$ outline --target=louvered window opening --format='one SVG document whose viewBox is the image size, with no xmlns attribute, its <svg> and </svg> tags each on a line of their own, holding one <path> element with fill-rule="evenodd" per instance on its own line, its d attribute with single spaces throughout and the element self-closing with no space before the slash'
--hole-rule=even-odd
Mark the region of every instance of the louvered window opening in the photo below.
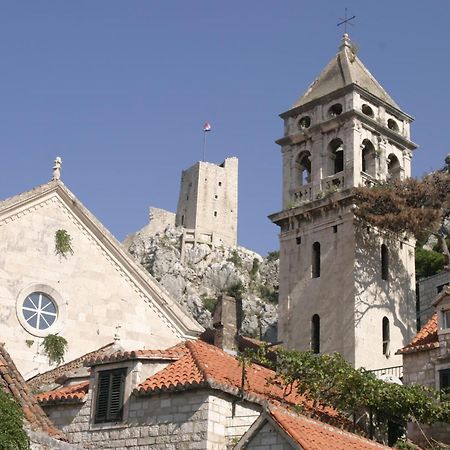
<svg viewBox="0 0 450 450">
<path fill-rule="evenodd" d="M 127 368 L 108 371 L 101 371 L 98 376 L 97 393 L 95 417 L 95 421 L 96 423 L 121 421 L 123 416 L 123 404 L 125 380 Z"/>
</svg>

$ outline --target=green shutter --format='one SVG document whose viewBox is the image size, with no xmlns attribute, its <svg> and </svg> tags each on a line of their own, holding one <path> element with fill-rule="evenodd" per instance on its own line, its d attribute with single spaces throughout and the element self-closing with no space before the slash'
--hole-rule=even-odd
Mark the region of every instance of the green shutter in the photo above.
<svg viewBox="0 0 450 450">
<path fill-rule="evenodd" d="M 112 422 L 121 421 L 123 414 L 123 403 L 126 372 L 126 368 L 123 369 L 117 369 L 109 371 L 101 371 L 98 376 L 97 393 L 95 413 L 95 422 Z"/>
</svg>

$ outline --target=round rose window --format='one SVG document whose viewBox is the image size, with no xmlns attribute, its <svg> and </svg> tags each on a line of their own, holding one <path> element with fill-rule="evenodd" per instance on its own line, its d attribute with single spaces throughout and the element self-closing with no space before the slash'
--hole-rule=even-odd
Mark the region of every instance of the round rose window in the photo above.
<svg viewBox="0 0 450 450">
<path fill-rule="evenodd" d="M 29 326 L 38 330 L 45 330 L 51 327 L 55 322 L 57 318 L 57 307 L 55 302 L 47 295 L 41 292 L 33 292 L 26 297 L 23 303 L 22 308 L 23 317 Z"/>
</svg>

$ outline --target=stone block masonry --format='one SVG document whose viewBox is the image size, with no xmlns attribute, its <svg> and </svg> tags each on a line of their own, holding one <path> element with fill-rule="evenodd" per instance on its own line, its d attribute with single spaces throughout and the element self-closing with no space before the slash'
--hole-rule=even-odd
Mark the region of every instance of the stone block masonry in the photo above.
<svg viewBox="0 0 450 450">
<path fill-rule="evenodd" d="M 89 449 L 101 449 L 105 450 L 120 449 L 146 450 L 151 448 L 164 449 L 179 449 L 183 450 L 194 449 L 224 449 L 240 438 L 260 415 L 259 405 L 236 402 L 234 397 L 204 389 L 200 390 L 171 393 L 140 397 L 131 396 L 126 403 L 124 422 L 115 424 L 94 424 L 92 418 L 90 393 L 84 405 L 63 404 L 56 406 L 49 405 L 45 407 L 47 413 L 57 426 L 65 432 L 71 443 L 77 444 Z"/>
<path fill-rule="evenodd" d="M 198 162 L 188 169 L 182 172 L 180 191 L 175 224 L 190 230 L 194 230 L 197 235 L 214 236 L 213 246 L 223 245 L 233 247 L 237 245 L 238 195 L 238 158 L 233 157 L 225 159 L 221 165 L 205 162 Z"/>
</svg>

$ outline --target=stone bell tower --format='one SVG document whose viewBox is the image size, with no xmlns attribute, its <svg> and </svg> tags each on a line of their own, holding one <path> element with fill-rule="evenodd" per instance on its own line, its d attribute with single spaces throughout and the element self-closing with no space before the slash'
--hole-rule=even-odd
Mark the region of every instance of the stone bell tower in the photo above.
<svg viewBox="0 0 450 450">
<path fill-rule="evenodd" d="M 284 136 L 277 141 L 282 150 L 283 166 L 283 203 L 281 211 L 270 216 L 271 221 L 280 226 L 280 290 L 279 337 L 287 347 L 318 352 L 339 352 L 356 367 L 375 369 L 401 365 L 401 357 L 394 354 L 413 336 L 415 317 L 415 302 L 414 243 L 405 236 L 394 238 L 358 220 L 353 213 L 352 187 L 363 185 L 372 185 L 380 180 L 410 177 L 411 153 L 417 147 L 410 139 L 411 116 L 403 112 L 360 61 L 348 36 L 344 34 L 338 53 L 291 109 L 281 114 L 284 124 Z"/>
</svg>

